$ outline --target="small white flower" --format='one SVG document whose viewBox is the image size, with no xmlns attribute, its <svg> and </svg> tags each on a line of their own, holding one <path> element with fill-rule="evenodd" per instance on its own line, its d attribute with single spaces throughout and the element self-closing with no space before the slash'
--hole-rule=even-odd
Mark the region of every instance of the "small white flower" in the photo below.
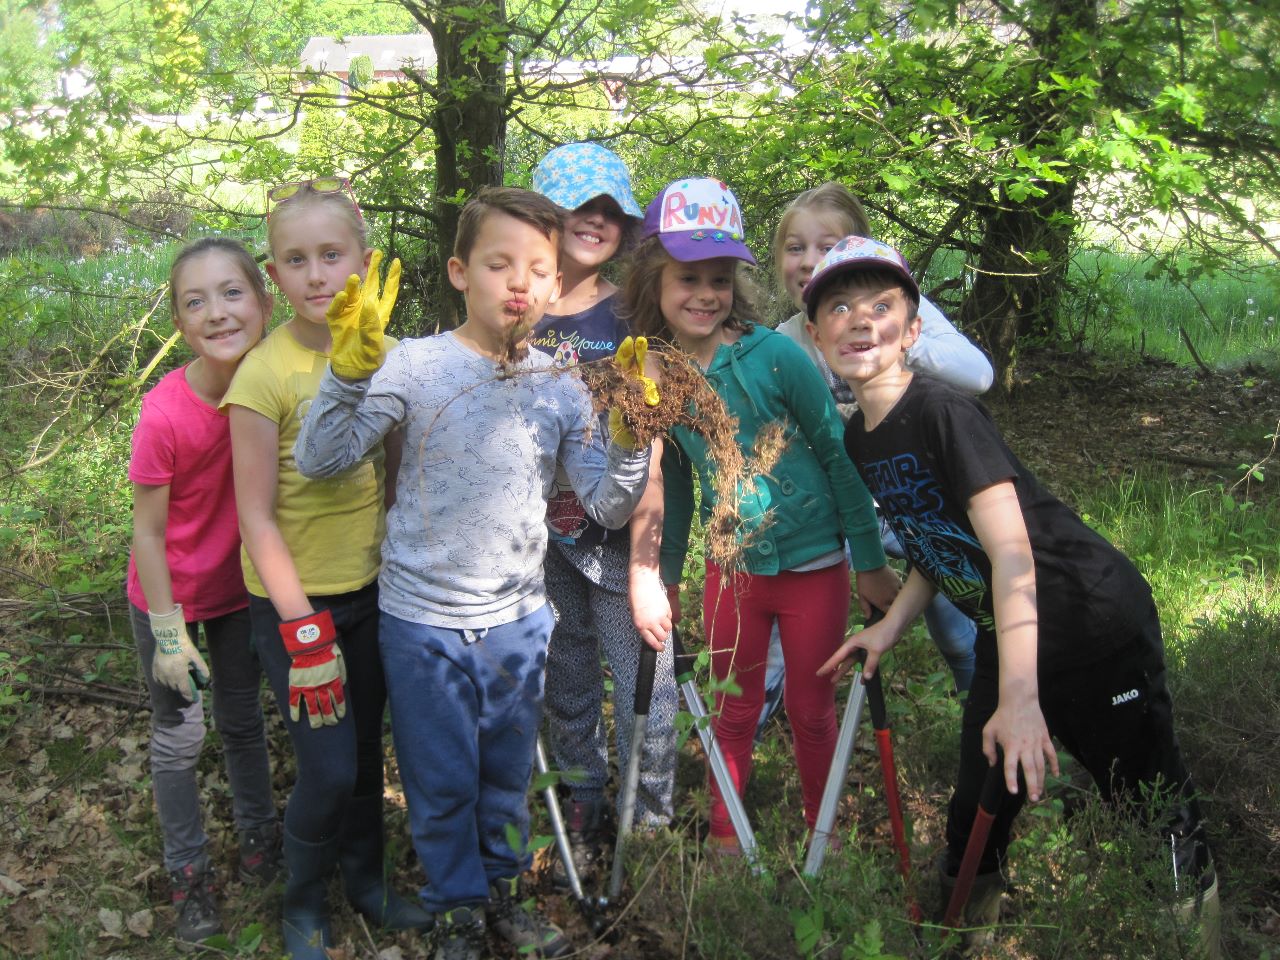
<svg viewBox="0 0 1280 960">
<path fill-rule="evenodd" d="M 1246 302 L 1249 306 L 1254 304 L 1254 299 L 1250 297 L 1251 298 L 1247 298 Z"/>
</svg>

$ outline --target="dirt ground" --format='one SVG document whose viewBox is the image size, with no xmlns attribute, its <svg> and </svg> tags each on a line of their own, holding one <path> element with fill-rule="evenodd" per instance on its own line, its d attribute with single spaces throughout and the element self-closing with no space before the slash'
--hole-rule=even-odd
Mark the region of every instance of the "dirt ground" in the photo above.
<svg viewBox="0 0 1280 960">
<path fill-rule="evenodd" d="M 45 678 L 15 721 L 12 705 L 0 730 L 0 852 L 0 956 L 162 957 L 171 955 L 168 883 L 160 864 L 149 791 L 141 788 L 145 771 L 148 717 L 135 680 L 88 681 L 70 676 L 62 683 Z M 1048 352 L 1031 352 L 1022 358 L 1016 389 L 1010 397 L 992 397 L 988 403 L 1013 448 L 1056 493 L 1071 501 L 1073 492 L 1154 464 L 1192 481 L 1235 483 L 1249 466 L 1267 459 L 1280 410 L 1280 380 L 1252 367 L 1209 378 L 1190 368 L 1150 359 L 1120 365 Z M 211 802 L 209 827 L 219 865 L 230 875 L 236 849 L 223 773 L 207 750 L 200 776 Z M 47 619 L 25 621 L 21 604 L 9 604 L 0 615 L 0 648 L 18 655 L 43 643 L 57 643 Z M 339 925 L 353 957 L 408 958 L 426 954 L 410 937 L 378 937 L 379 955 L 354 917 L 343 913 Z M 240 929 L 257 919 L 274 931 L 279 900 L 228 882 L 226 919 Z M 654 933 L 642 921 L 627 930 L 614 945 L 587 950 L 592 957 L 656 957 Z M 420 875 L 404 834 L 403 814 L 392 814 L 391 829 L 402 833 L 393 850 L 400 887 L 408 889 Z M 118 616 L 93 651 L 131 649 L 126 620 Z M 552 911 L 580 936 L 586 930 L 563 898 L 552 898 Z M 1280 464 L 1270 461 L 1260 495 L 1273 496 Z M 287 795 L 286 764 L 277 761 L 279 799 Z M 272 732 L 276 754 L 288 746 L 278 723 Z M 248 944 L 226 954 L 249 955 Z M 83 628 L 68 620 L 65 633 Z"/>
</svg>

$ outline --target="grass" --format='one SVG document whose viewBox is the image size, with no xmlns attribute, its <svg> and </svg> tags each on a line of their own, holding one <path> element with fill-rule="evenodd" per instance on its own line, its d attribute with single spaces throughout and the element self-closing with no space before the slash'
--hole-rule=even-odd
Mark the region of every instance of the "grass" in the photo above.
<svg viewBox="0 0 1280 960">
<path fill-rule="evenodd" d="M 1076 252 L 1069 271 L 1069 286 L 1061 306 L 1058 335 L 1064 340 L 1100 352 L 1156 356 L 1189 366 L 1195 362 L 1182 338 L 1183 329 L 1203 362 L 1212 369 L 1235 369 L 1252 362 L 1273 370 L 1280 364 L 1280 284 L 1273 263 L 1244 264 L 1231 273 L 1197 274 L 1187 260 L 1177 264 L 1181 279 L 1176 282 L 1154 272 L 1154 263 L 1146 257 L 1099 248 L 1086 248 Z M 926 291 L 961 272 L 960 256 L 952 253 L 936 257 L 923 285 Z"/>
<path fill-rule="evenodd" d="M 1272 499 L 1243 504 L 1223 490 L 1197 487 L 1152 474 L 1106 483 L 1079 496 L 1090 522 L 1137 560 L 1149 578 L 1164 616 L 1179 734 L 1202 792 L 1223 891 L 1227 953 L 1232 956 L 1265 957 L 1266 938 L 1257 933 L 1280 871 L 1280 796 L 1272 775 L 1280 758 L 1274 711 L 1280 700 L 1280 593 L 1276 588 L 1280 503 Z M 740 870 L 725 877 L 710 875 L 687 837 L 658 844 L 679 847 L 662 862 L 651 852 L 636 865 L 633 880 L 661 890 L 687 910 L 687 917 L 668 916 L 673 907 L 644 900 L 663 925 L 681 923 L 702 957 L 936 958 L 947 955 L 949 940 L 936 926 L 913 927 L 906 919 L 904 890 L 895 868 L 874 749 L 864 729 L 839 824 L 847 842 L 816 882 L 798 877 L 804 846 L 793 764 L 784 728 L 775 725 L 757 754 L 747 804 L 769 871 L 763 883 Z M 1011 855 L 1015 893 L 993 944 L 979 955 L 1000 958 L 1192 957 L 1193 931 L 1173 914 L 1157 838 L 1100 802 L 1095 792 L 1064 779 L 1056 784 L 1049 800 L 1026 810 L 1019 819 Z M 958 743 L 958 706 L 932 644 L 918 631 L 885 661 L 887 692 L 916 872 L 909 890 L 927 912 L 940 907 L 930 871 L 943 842 L 942 826 Z M 686 816 L 697 821 L 703 800 L 686 799 Z"/>
</svg>

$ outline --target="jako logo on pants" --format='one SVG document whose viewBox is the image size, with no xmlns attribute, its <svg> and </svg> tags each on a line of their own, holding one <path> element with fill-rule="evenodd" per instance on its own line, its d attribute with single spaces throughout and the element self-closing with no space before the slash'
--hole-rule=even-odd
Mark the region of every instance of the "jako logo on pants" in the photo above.
<svg viewBox="0 0 1280 960">
<path fill-rule="evenodd" d="M 1128 691 L 1113 696 L 1111 703 L 1112 706 L 1117 706 L 1131 701 L 1137 699 L 1140 695 L 1139 690 L 1135 688 Z"/>
</svg>

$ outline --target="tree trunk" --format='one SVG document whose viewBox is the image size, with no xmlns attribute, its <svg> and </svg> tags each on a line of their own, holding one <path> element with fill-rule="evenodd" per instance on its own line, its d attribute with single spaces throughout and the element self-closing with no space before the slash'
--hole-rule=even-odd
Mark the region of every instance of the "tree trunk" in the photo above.
<svg viewBox="0 0 1280 960">
<path fill-rule="evenodd" d="M 979 243 L 974 283 L 960 310 L 961 325 L 980 330 L 993 357 L 998 381 L 1007 393 L 1013 385 L 1019 339 L 1031 335 L 1053 333 L 1067 272 L 1069 251 L 1077 226 L 1072 209 L 1082 170 L 1071 164 L 1059 168 L 1066 181 L 1036 180 L 1045 195 L 1015 201 L 1003 190 L 996 201 L 979 204 L 983 235 Z M 1063 132 L 1086 125 L 1089 118 L 1078 113 L 1081 108 L 1069 95 L 1058 95 L 1043 81 L 1053 72 L 1088 74 L 1095 69 L 1088 56 L 1098 29 L 1096 4 L 1079 0 L 1049 0 L 1020 6 L 1027 19 L 1020 25 L 1032 45 L 1022 90 L 1009 109 L 1018 119 L 1011 141 L 1061 161 L 1060 145 Z"/>
<path fill-rule="evenodd" d="M 1007 393 L 1012 388 L 1019 340 L 1025 336 L 1046 335 L 1054 330 L 1069 261 L 1068 253 L 1075 226 L 1070 217 L 1053 218 L 1053 213 L 1070 213 L 1077 186 L 1074 181 L 1064 184 L 1052 184 L 1048 195 L 1033 203 L 1011 204 L 990 209 L 984 216 L 984 235 L 978 249 L 975 280 L 958 316 L 962 327 L 979 331 L 994 360 L 998 382 Z"/>
<path fill-rule="evenodd" d="M 437 81 L 439 93 L 431 119 L 436 139 L 435 160 L 436 189 L 431 205 L 440 225 L 434 270 L 442 294 L 434 299 L 441 329 L 454 329 L 464 318 L 462 298 L 447 279 L 447 262 L 452 253 L 462 203 L 482 186 L 502 184 L 504 170 L 506 61 L 508 51 L 505 0 L 486 0 L 473 6 L 483 11 L 472 19 L 453 16 L 449 7 L 442 9 L 429 26 L 437 56 Z"/>
</svg>

